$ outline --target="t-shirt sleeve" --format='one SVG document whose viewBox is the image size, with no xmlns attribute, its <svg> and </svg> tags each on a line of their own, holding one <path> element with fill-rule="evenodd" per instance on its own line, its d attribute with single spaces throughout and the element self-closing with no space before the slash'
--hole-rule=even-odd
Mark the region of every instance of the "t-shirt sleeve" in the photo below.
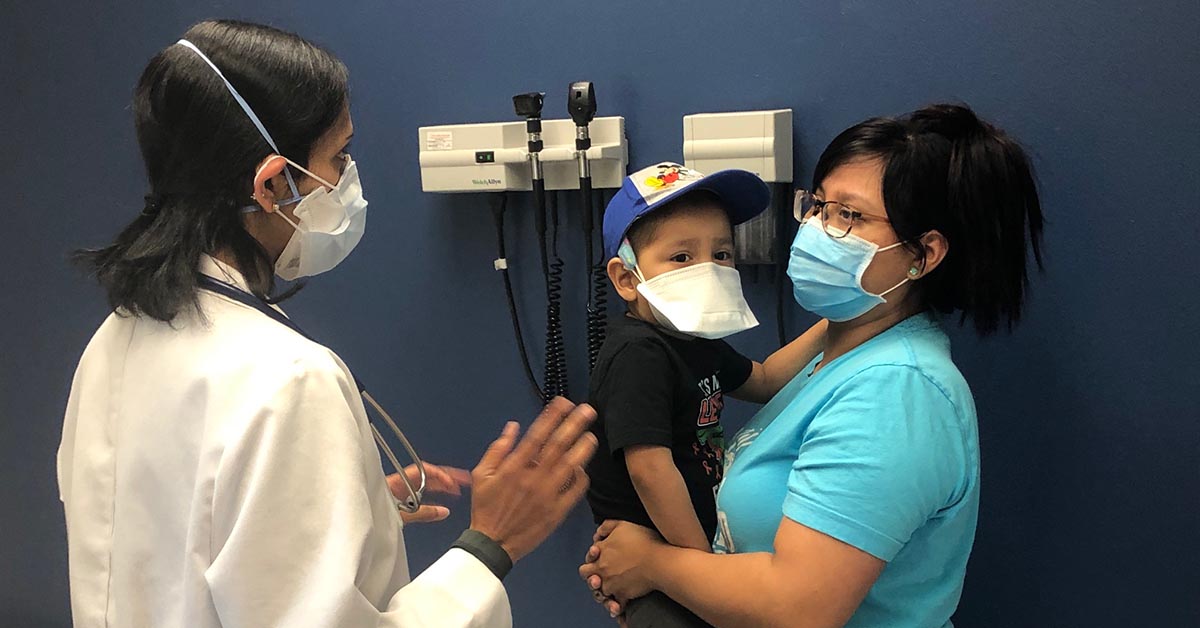
<svg viewBox="0 0 1200 628">
<path fill-rule="evenodd" d="M 752 373 L 754 362 L 740 353 L 723 340 L 717 340 L 717 345 L 720 356 L 720 381 L 724 392 L 734 392 L 746 383 Z"/>
<path fill-rule="evenodd" d="M 792 520 L 840 540 L 885 561 L 891 561 L 921 525 L 953 500 L 965 474 L 966 452 L 956 408 L 939 387 L 915 368 L 904 366 L 876 366 L 859 373 L 840 387 L 814 418 L 790 474 L 782 513 Z"/>
<path fill-rule="evenodd" d="M 634 445 L 672 446 L 672 415 L 675 375 L 675 369 L 665 347 L 649 339 L 640 339 L 631 342 L 618 350 L 611 360 L 595 395 L 589 401 L 596 410 L 604 430 L 612 454 Z"/>
</svg>

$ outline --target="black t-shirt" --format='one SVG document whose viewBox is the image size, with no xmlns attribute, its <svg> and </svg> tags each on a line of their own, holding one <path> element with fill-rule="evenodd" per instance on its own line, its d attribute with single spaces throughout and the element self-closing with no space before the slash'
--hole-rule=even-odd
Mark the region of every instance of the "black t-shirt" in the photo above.
<svg viewBox="0 0 1200 628">
<path fill-rule="evenodd" d="M 636 445 L 662 445 L 670 448 L 703 528 L 711 541 L 716 527 L 715 490 L 723 474 L 724 434 L 720 421 L 724 391 L 733 391 L 743 385 L 750 375 L 754 364 L 723 341 L 680 337 L 645 322 L 627 316 L 611 324 L 590 381 L 588 401 L 599 414 L 591 429 L 599 441 L 598 451 L 587 467 L 591 483 L 587 496 L 596 521 L 619 519 L 655 528 L 635 489 L 624 461 L 624 448 Z"/>
</svg>

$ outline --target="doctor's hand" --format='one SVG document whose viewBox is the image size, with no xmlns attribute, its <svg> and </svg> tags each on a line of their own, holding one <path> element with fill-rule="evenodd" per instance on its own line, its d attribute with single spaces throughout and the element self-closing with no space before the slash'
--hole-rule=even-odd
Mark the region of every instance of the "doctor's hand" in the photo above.
<svg viewBox="0 0 1200 628">
<path fill-rule="evenodd" d="M 456 497 L 462 495 L 462 487 L 471 485 L 470 472 L 463 469 L 426 463 L 424 467 L 426 472 L 426 493 L 451 495 Z M 423 503 L 416 513 L 399 512 L 400 516 L 404 524 L 442 521 L 449 516 L 450 510 L 444 506 Z M 386 477 L 389 488 L 396 499 L 403 500 L 409 498 L 409 491 L 400 474 L 392 474 Z M 408 480 L 414 487 L 418 487 L 420 482 L 420 472 L 415 465 L 410 465 L 403 470 Z"/>
<path fill-rule="evenodd" d="M 515 563 L 543 542 L 587 491 L 588 481 L 584 468 L 597 446 L 596 438 L 586 430 L 595 417 L 595 411 L 586 404 L 575 406 L 565 398 L 554 398 L 530 427 L 524 438 L 518 443 L 519 426 L 514 422 L 508 423 L 500 436 L 489 448 L 473 472 L 471 528 L 486 535 L 503 547 Z"/>
</svg>

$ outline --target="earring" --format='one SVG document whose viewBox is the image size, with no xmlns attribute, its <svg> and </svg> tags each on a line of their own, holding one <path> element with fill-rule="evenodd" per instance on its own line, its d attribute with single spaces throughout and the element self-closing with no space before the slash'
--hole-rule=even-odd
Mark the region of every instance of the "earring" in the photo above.
<svg viewBox="0 0 1200 628">
<path fill-rule="evenodd" d="M 918 268 L 914 267 L 911 267 L 908 272 L 908 273 L 912 278 L 916 278 L 920 272 Z"/>
</svg>

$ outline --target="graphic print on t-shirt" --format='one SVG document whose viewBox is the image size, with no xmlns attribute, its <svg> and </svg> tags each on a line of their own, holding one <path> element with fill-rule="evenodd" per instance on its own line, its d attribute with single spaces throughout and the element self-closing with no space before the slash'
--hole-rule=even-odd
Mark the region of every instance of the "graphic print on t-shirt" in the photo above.
<svg viewBox="0 0 1200 628">
<path fill-rule="evenodd" d="M 723 408 L 723 395 L 720 382 L 716 374 L 700 379 L 698 383 L 702 396 L 697 422 L 697 440 L 692 447 L 697 457 L 703 457 L 702 465 L 707 475 L 719 482 L 724 472 L 724 432 L 720 422 L 720 415 Z"/>
<path fill-rule="evenodd" d="M 703 428 L 718 423 L 723 405 L 723 397 L 720 383 L 715 373 L 714 375 L 701 379 L 698 383 L 702 396 L 697 423 L 697 427 Z"/>
</svg>

